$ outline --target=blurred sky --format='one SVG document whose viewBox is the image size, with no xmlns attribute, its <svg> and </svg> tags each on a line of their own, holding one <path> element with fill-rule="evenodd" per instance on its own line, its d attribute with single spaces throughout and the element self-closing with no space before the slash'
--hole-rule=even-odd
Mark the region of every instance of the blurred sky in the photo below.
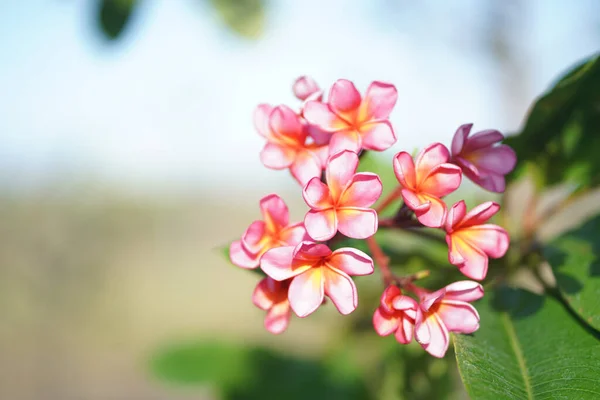
<svg viewBox="0 0 600 400">
<path fill-rule="evenodd" d="M 219 23 L 208 3 L 197 0 L 144 0 L 120 42 L 108 43 L 99 33 L 95 19 L 96 8 L 93 1 L 61 0 L 0 1 L 0 181 L 4 188 L 42 184 L 48 180 L 73 179 L 89 176 L 126 187 L 161 188 L 188 186 L 259 188 L 267 182 L 292 184 L 287 172 L 264 170 L 257 157 L 263 142 L 253 129 L 250 115 L 259 102 L 296 104 L 289 89 L 296 76 L 309 73 L 324 87 L 341 77 L 353 80 L 362 91 L 372 79 L 391 81 L 398 87 L 400 97 L 392 118 L 400 142 L 391 151 L 412 150 L 436 140 L 448 143 L 458 124 L 474 121 L 476 129 L 497 128 L 506 131 L 516 131 L 529 103 L 565 69 L 581 58 L 597 51 L 600 39 L 597 3 L 592 0 L 574 2 L 552 0 L 520 1 L 525 8 L 519 12 L 519 25 L 514 28 L 514 48 L 527 77 L 520 115 L 508 115 L 499 94 L 508 80 L 501 78 L 484 39 L 490 18 L 486 3 L 478 0 L 449 2 L 385 0 L 336 0 L 270 1 L 264 35 L 257 42 L 238 38 Z"/>
</svg>

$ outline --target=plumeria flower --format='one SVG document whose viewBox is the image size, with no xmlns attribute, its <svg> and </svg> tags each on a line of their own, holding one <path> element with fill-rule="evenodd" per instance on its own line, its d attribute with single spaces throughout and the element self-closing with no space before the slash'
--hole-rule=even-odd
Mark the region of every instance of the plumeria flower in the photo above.
<svg viewBox="0 0 600 400">
<path fill-rule="evenodd" d="M 448 195 L 459 187 L 462 177 L 460 168 L 455 165 L 448 163 L 449 155 L 448 149 L 440 143 L 434 143 L 421 151 L 414 162 L 412 156 L 406 152 L 400 152 L 394 157 L 393 165 L 395 174 L 402 187 L 401 194 L 406 205 L 415 212 L 418 220 L 424 225 L 430 227 L 439 227 L 443 225 L 446 216 L 447 208 L 441 197 Z"/>
<path fill-rule="evenodd" d="M 512 148 L 505 144 L 495 145 L 505 138 L 498 130 L 486 130 L 478 132 L 468 138 L 468 136 L 472 128 L 473 124 L 464 124 L 458 128 L 453 138 L 451 147 L 452 155 L 452 162 L 460 166 L 466 176 L 474 182 L 485 189 L 493 192 L 502 193 L 505 189 L 505 175 L 512 171 L 517 163 L 516 154 Z"/>
<path fill-rule="evenodd" d="M 497 203 L 490 201 L 477 206 L 467 213 L 465 202 L 461 200 L 449 210 L 445 228 L 446 232 L 446 241 L 449 247 L 449 260 L 451 264 L 456 265 L 463 274 L 472 279 L 481 280 L 485 278 L 488 268 L 488 257 L 497 258 L 503 257 L 508 248 L 510 239 L 506 230 L 497 225 L 485 223 L 499 211 L 500 207 Z"/>
<path fill-rule="evenodd" d="M 302 76 L 297 78 L 292 87 L 295 96 L 300 100 L 304 101 L 308 99 L 319 101 L 321 101 L 322 97 L 322 92 L 315 80 L 313 78 L 306 76 Z"/>
<path fill-rule="evenodd" d="M 290 320 L 291 310 L 288 298 L 289 280 L 278 282 L 269 277 L 265 277 L 255 288 L 252 298 L 254 304 L 259 308 L 267 312 L 264 322 L 265 328 L 270 332 L 274 334 L 279 334 L 286 330 Z"/>
<path fill-rule="evenodd" d="M 328 153 L 328 148 L 309 139 L 309 128 L 293 110 L 286 106 L 281 105 L 273 108 L 265 104 L 261 104 L 256 109 L 254 118 L 257 131 L 268 141 L 260 154 L 261 161 L 267 167 L 273 169 L 284 169 L 289 168 L 291 173 L 298 182 L 303 186 L 311 177 L 320 176 Z"/>
<path fill-rule="evenodd" d="M 230 247 L 230 259 L 233 264 L 243 268 L 252 269 L 258 267 L 261 256 L 268 250 L 274 247 L 296 245 L 306 238 L 306 232 L 302 222 L 289 225 L 289 213 L 288 208 L 284 201 L 277 195 L 272 194 L 266 196 L 260 200 L 260 208 L 263 216 L 263 220 L 254 221 L 247 229 L 241 239 L 232 243 Z"/>
<path fill-rule="evenodd" d="M 397 100 L 397 91 L 394 85 L 376 81 L 369 86 L 363 99 L 353 83 L 344 79 L 339 79 L 331 88 L 327 104 L 317 101 L 307 101 L 304 107 L 303 115 L 309 123 L 319 126 L 323 130 L 333 133 L 330 144 L 330 154 L 334 154 L 342 150 L 348 149 L 357 153 L 362 149 L 381 151 L 391 147 L 396 141 L 396 136 L 388 118 Z"/>
<path fill-rule="evenodd" d="M 416 301 L 410 297 L 403 295 L 401 290 L 396 285 L 390 285 L 384 291 L 381 298 L 380 305 L 375 312 L 373 318 L 373 324 L 376 332 L 381 336 L 386 336 L 394 333 L 397 341 L 402 344 L 407 344 L 412 341 L 414 326 L 418 305 Z"/>
<path fill-rule="evenodd" d="M 378 220 L 377 213 L 369 207 L 378 199 L 382 191 L 382 185 L 378 175 L 371 173 L 355 173 L 359 163 L 358 155 L 351 151 L 346 150 L 332 156 L 327 164 L 326 173 L 326 184 L 316 177 L 310 180 L 303 189 L 304 200 L 311 209 L 305 216 L 305 226 L 310 237 L 317 241 L 323 241 L 331 239 L 338 230 L 344 235 L 353 238 L 362 239 L 374 235 L 378 226 Z"/>
<path fill-rule="evenodd" d="M 460 281 L 451 284 L 437 291 L 430 293 L 417 287 L 420 300 L 415 321 L 415 339 L 427 352 L 436 357 L 440 358 L 444 356 L 449 346 L 449 332 L 453 332 L 466 334 L 475 332 L 479 327 L 479 315 L 475 308 L 468 303 L 483 298 L 484 292 L 483 287 L 475 281 Z"/>
<path fill-rule="evenodd" d="M 261 269 L 274 280 L 281 281 L 292 279 L 289 288 L 288 297 L 292 310 L 300 317 L 305 317 L 315 311 L 323 301 L 325 295 L 329 297 L 340 313 L 345 315 L 350 313 L 356 309 L 358 302 L 356 286 L 350 276 L 361 275 L 370 275 L 373 271 L 373 261 L 369 256 L 358 250 L 351 248 L 341 248 L 332 252 L 326 245 L 305 241 L 295 247 L 288 246 L 271 249 L 264 255 L 261 261 Z"/>
</svg>

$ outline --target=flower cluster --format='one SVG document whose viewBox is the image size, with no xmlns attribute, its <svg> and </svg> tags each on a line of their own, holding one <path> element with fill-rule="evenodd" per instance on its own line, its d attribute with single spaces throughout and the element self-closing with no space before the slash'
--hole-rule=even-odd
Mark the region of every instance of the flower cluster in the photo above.
<svg viewBox="0 0 600 400">
<path fill-rule="evenodd" d="M 509 247 L 509 236 L 502 227 L 488 222 L 500 207 L 496 202 L 486 202 L 468 210 L 463 200 L 447 207 L 443 198 L 458 189 L 464 176 L 488 191 L 503 193 L 505 186 L 504 176 L 514 168 L 517 158 L 510 147 L 499 143 L 504 137 L 499 131 L 487 130 L 470 135 L 472 124 L 461 125 L 454 135 L 450 150 L 440 142 L 431 144 L 414 157 L 404 151 L 397 152 L 393 160 L 393 170 L 400 185 L 374 207 L 383 192 L 382 182 L 376 173 L 357 172 L 364 152 L 386 150 L 396 143 L 397 138 L 389 117 L 397 101 L 397 90 L 392 84 L 375 81 L 370 84 L 363 96 L 351 81 L 341 79 L 334 83 L 325 101 L 323 92 L 314 80 L 308 77 L 300 77 L 293 83 L 293 93 L 303 103 L 296 110 L 284 105 L 259 104 L 254 115 L 255 128 L 266 142 L 260 154 L 261 161 L 269 169 L 287 169 L 302 188 L 302 196 L 308 208 L 303 221 L 290 224 L 288 207 L 277 194 L 269 194 L 260 201 L 262 219 L 253 222 L 239 240 L 230 244 L 230 259 L 233 264 L 246 269 L 259 269 L 266 275 L 256 286 L 252 299 L 257 307 L 267 312 L 264 323 L 267 330 L 275 334 L 285 331 L 293 313 L 302 318 L 314 313 L 328 298 L 343 316 L 352 313 L 358 306 L 358 292 L 352 277 L 373 274 L 375 264 L 381 272 L 385 289 L 373 316 L 374 330 L 381 336 L 394 334 L 399 343 L 408 344 L 413 338 L 432 356 L 443 357 L 449 345 L 449 332 L 472 333 L 479 328 L 479 315 L 471 303 L 484 295 L 482 284 L 471 280 L 458 281 L 432 292 L 413 283 L 430 272 L 424 271 L 408 276 L 396 276 L 390 270 L 387 258 L 374 236 L 378 229 L 440 229 L 445 233 L 449 262 L 468 278 L 479 281 L 486 277 L 489 259 L 502 257 Z M 354 248 L 334 246 L 343 237 L 365 240 L 372 256 Z M 381 212 L 399 199 L 403 200 L 395 218 L 379 221 Z"/>
</svg>

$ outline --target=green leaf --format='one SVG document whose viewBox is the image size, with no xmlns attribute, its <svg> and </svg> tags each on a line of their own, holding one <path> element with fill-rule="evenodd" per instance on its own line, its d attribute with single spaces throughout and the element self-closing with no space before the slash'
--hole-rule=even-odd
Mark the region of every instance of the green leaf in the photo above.
<svg viewBox="0 0 600 400">
<path fill-rule="evenodd" d="M 101 0 L 99 6 L 98 22 L 102 31 L 107 38 L 111 40 L 118 39 L 124 31 L 130 19 L 133 10 L 136 4 L 137 0 Z"/>
<path fill-rule="evenodd" d="M 598 105 L 600 101 L 600 62 L 597 55 L 577 66 L 560 79 L 558 83 L 545 94 L 539 98 L 530 111 L 525 126 L 519 135 L 507 138 L 506 143 L 515 149 L 519 162 L 514 172 L 509 177 L 510 181 L 522 174 L 528 172 L 534 175 L 538 188 L 566 181 L 576 184 L 582 189 L 600 183 L 600 157 L 596 156 L 600 148 L 600 109 Z"/>
<path fill-rule="evenodd" d="M 261 35 L 264 29 L 265 15 L 265 6 L 263 0 L 209 0 L 222 22 L 234 32 L 243 37 L 250 39 L 256 39 Z"/>
<path fill-rule="evenodd" d="M 543 297 L 524 290 L 504 287 L 487 294 L 483 299 L 475 304 L 481 316 L 481 328 L 472 335 L 453 335 L 456 355 L 462 379 L 472 400 L 487 399 L 548 399 L 555 398 L 600 399 L 600 337 L 598 332 L 577 321 L 559 301 L 551 297 Z"/>
<path fill-rule="evenodd" d="M 600 330 L 600 215 L 576 229 L 562 235 L 545 247 L 543 252 L 548 262 L 552 266 L 556 279 L 558 288 L 572 309 L 584 320 L 595 328 Z"/>
<path fill-rule="evenodd" d="M 360 377 L 356 375 L 349 377 L 340 375 L 339 371 L 328 370 L 322 361 L 294 357 L 261 347 L 250 347 L 239 344 L 218 342 L 194 342 L 170 346 L 159 352 L 151 361 L 151 369 L 157 378 L 171 383 L 188 385 L 209 384 L 220 390 L 223 399 L 297 400 L 314 399 L 338 399 L 361 400 L 367 398 L 365 386 Z"/>
</svg>

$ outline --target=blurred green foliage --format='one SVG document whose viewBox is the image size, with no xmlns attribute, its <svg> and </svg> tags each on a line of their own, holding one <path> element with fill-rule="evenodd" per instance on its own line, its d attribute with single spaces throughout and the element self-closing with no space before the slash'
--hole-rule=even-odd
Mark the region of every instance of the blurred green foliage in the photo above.
<svg viewBox="0 0 600 400">
<path fill-rule="evenodd" d="M 113 40 L 119 38 L 124 31 L 132 16 L 134 9 L 138 2 L 138 0 L 101 0 L 99 3 L 98 20 L 99 26 L 103 33 L 108 39 Z"/>
</svg>

